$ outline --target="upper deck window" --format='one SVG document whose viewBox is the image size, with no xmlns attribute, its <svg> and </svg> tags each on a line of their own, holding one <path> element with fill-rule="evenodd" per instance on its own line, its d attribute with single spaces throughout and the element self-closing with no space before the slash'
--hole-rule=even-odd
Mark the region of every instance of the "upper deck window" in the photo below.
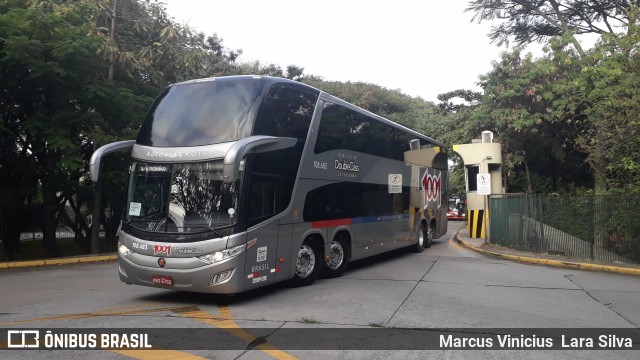
<svg viewBox="0 0 640 360">
<path fill-rule="evenodd" d="M 294 137 L 302 140 L 306 140 L 310 124 L 319 94 L 318 90 L 293 84 L 274 84 L 269 90 L 263 101 L 253 132 L 254 135 L 266 135 L 284 137 Z"/>
<path fill-rule="evenodd" d="M 410 150 L 410 141 L 416 138 L 415 135 L 351 109 L 332 103 L 325 103 L 321 119 L 316 145 L 314 150 L 316 154 L 332 150 L 349 150 L 396 160 L 403 161 L 405 152 Z M 419 139 L 421 147 L 432 145 L 423 139 Z"/>
<path fill-rule="evenodd" d="M 266 80 L 247 77 L 247 78 L 220 79 L 198 82 L 192 82 L 174 85 L 165 89 L 155 101 L 146 116 L 139 133 L 137 143 L 143 145 L 161 147 L 198 146 L 233 141 L 249 136 L 253 125 L 253 120 L 260 104 L 262 94 Z"/>
</svg>

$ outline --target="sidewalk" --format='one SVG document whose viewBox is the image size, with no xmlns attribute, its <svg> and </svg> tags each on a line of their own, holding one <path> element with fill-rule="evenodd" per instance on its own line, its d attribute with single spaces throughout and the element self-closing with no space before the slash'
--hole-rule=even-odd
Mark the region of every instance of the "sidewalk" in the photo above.
<svg viewBox="0 0 640 360">
<path fill-rule="evenodd" d="M 33 260 L 0 262 L 0 269 L 24 268 L 41 266 L 60 265 L 84 263 L 88 263 L 108 261 L 114 261 L 118 259 L 117 254 L 100 254 L 98 255 L 89 255 L 69 257 Z"/>
<path fill-rule="evenodd" d="M 489 256 L 510 260 L 526 263 L 579 269 L 584 270 L 590 270 L 610 272 L 640 276 L 640 265 L 618 263 L 614 264 L 601 263 L 587 260 L 577 259 L 548 254 L 519 251 L 489 243 L 485 243 L 485 239 L 473 238 L 469 238 L 468 229 L 464 228 L 457 231 L 453 236 L 453 240 L 466 247 L 479 253 Z"/>
</svg>

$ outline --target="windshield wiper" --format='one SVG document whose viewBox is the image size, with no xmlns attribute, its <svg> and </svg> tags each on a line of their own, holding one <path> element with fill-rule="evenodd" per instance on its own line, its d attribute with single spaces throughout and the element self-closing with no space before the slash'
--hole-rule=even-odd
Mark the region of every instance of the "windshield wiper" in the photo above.
<svg viewBox="0 0 640 360">
<path fill-rule="evenodd" d="M 133 223 L 156 223 L 165 221 L 165 219 L 149 219 L 147 220 L 132 220 L 125 222 L 125 225 L 129 225 Z"/>
<path fill-rule="evenodd" d="M 223 237 L 225 235 L 213 228 L 205 225 L 190 225 L 188 226 L 182 227 L 183 229 L 186 228 L 201 228 L 205 230 L 201 232 L 205 232 L 208 231 L 213 233 L 217 236 L 219 237 Z"/>
</svg>

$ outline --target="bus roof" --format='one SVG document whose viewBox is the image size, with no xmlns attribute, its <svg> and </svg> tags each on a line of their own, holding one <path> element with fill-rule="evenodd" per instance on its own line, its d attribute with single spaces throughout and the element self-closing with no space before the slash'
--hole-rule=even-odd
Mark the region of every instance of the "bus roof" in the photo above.
<svg viewBox="0 0 640 360">
<path fill-rule="evenodd" d="M 266 80 L 269 86 L 275 83 L 288 83 L 297 86 L 309 88 L 319 92 L 320 94 L 320 99 L 342 105 L 351 109 L 365 114 L 383 123 L 396 128 L 441 147 L 446 148 L 445 144 L 438 141 L 430 137 L 385 118 L 381 116 L 359 107 L 328 93 L 307 84 L 289 79 L 271 76 L 253 75 L 236 75 L 230 76 L 215 77 L 189 80 L 169 85 L 172 86 L 176 86 L 213 81 L 231 81 L 241 79 L 253 78 Z"/>
</svg>

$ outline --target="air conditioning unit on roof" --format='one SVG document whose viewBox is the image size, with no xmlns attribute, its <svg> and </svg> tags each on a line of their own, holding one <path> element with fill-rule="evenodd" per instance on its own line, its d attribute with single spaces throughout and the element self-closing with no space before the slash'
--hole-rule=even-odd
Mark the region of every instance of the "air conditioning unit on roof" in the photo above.
<svg viewBox="0 0 640 360">
<path fill-rule="evenodd" d="M 493 132 L 489 131 L 483 131 L 481 135 L 482 143 L 492 143 L 493 141 Z"/>
</svg>

